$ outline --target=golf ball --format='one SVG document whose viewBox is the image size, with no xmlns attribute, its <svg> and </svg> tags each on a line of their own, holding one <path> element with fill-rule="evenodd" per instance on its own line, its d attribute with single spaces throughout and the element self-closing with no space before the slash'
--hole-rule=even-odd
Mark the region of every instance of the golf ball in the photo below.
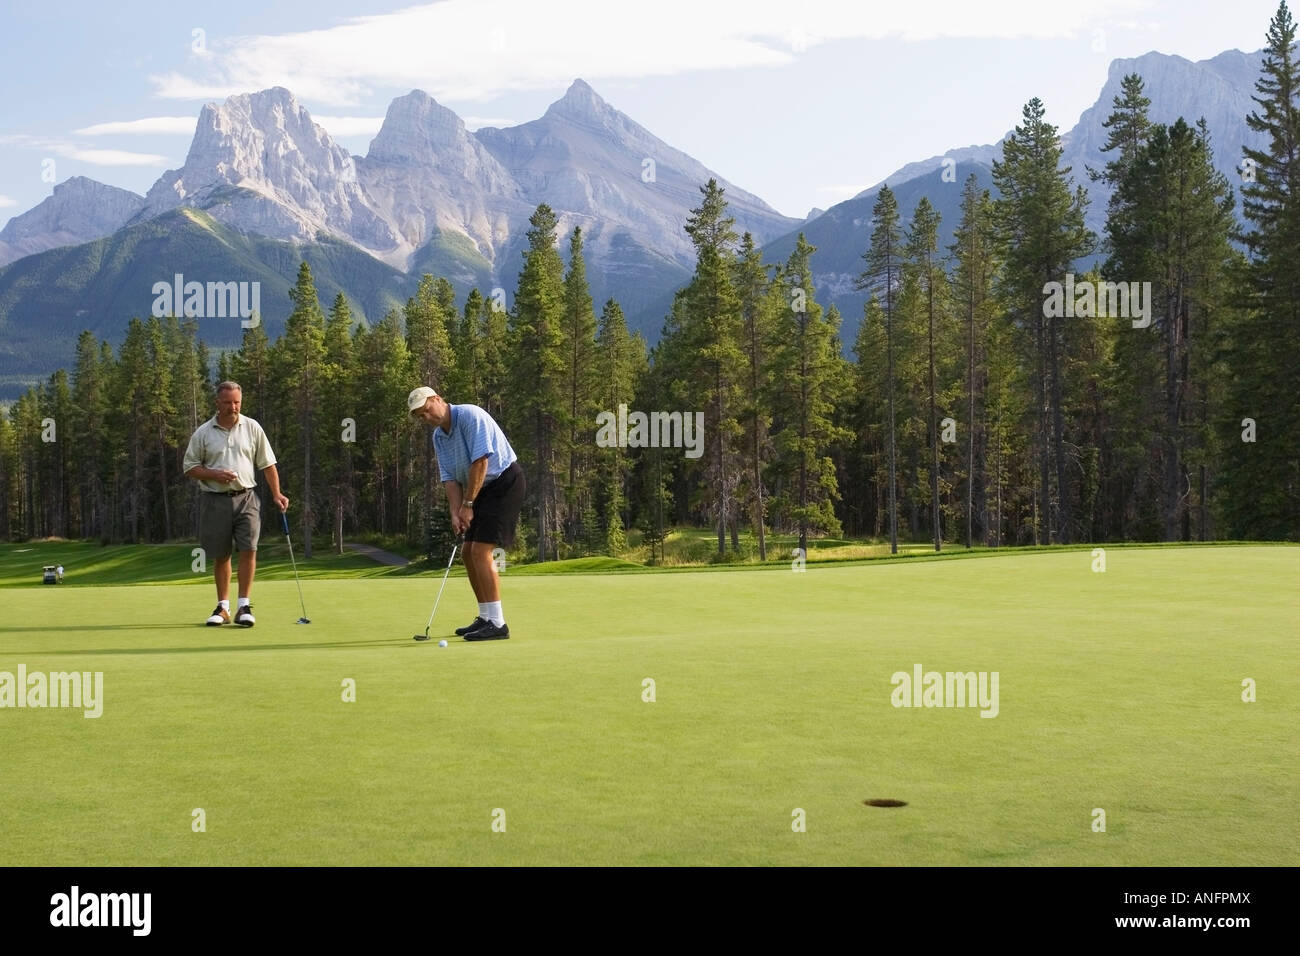
<svg viewBox="0 0 1300 956">
<path fill-rule="evenodd" d="M 440 648 L 444 648 L 448 646 L 446 639 L 439 641 L 438 645 Z"/>
</svg>

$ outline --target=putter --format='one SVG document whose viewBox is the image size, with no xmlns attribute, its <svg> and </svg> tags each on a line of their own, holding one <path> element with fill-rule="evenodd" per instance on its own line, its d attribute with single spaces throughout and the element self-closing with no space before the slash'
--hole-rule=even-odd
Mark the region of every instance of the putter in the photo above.
<svg viewBox="0 0 1300 956">
<path fill-rule="evenodd" d="M 450 559 L 432 611 L 424 633 L 413 635 L 413 639 L 417 641 L 428 641 L 430 638 L 430 631 L 432 623 L 452 565 L 461 539 L 458 535 L 456 544 L 454 544 Z"/>
<path fill-rule="evenodd" d="M 306 615 L 305 606 L 302 595 L 301 586 L 296 569 L 296 560 L 294 559 L 289 526 L 286 513 L 282 511 L 281 516 L 283 529 L 288 542 L 295 580 L 297 584 L 300 598 L 300 604 L 303 613 L 296 623 L 301 624 L 311 624 L 310 620 Z"/>
</svg>

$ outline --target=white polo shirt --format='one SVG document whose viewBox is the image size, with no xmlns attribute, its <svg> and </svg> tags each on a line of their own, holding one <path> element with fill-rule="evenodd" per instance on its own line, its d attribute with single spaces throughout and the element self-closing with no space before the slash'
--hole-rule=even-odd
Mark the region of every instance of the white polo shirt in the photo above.
<svg viewBox="0 0 1300 956">
<path fill-rule="evenodd" d="M 183 473 L 199 466 L 210 469 L 227 469 L 235 471 L 239 476 L 237 481 L 229 483 L 200 478 L 200 486 L 208 491 L 219 492 L 235 491 L 255 487 L 257 472 L 277 463 L 262 426 L 255 420 L 241 414 L 230 430 L 219 426 L 216 415 L 199 427 L 190 439 L 183 461 Z"/>
</svg>

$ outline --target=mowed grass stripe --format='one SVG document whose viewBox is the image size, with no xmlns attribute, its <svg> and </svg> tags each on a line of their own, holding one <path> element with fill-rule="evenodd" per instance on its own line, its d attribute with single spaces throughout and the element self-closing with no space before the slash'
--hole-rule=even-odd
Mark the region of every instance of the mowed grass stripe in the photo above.
<svg viewBox="0 0 1300 956">
<path fill-rule="evenodd" d="M 203 628 L 211 595 L 194 588 L 13 589 L 0 639 L 0 670 L 103 670 L 105 716 L 91 721 L 72 711 L 0 710 L 5 766 L 0 799 L 23 840 L 6 842 L 3 864 L 971 864 L 1210 865 L 1298 862 L 1292 820 L 1297 792 L 1296 548 L 1111 550 L 1106 574 L 1092 574 L 1089 552 L 1037 553 L 969 561 L 659 575 L 508 576 L 504 594 L 513 640 L 479 645 L 417 643 L 441 578 L 315 581 L 303 586 L 312 625 L 297 625 L 297 592 L 291 580 L 258 583 L 255 629 Z M 893 708 L 890 675 L 919 663 L 927 670 L 999 671 L 999 710 Z M 450 581 L 433 630 L 447 635 L 474 615 L 465 581 Z M 1259 681 L 1259 703 L 1241 703 L 1241 679 Z M 898 810 L 862 806 L 871 797 L 907 800 Z M 207 811 L 207 833 L 190 832 L 193 808 Z M 341 702 L 343 678 L 356 680 L 357 703 Z M 790 831 L 794 808 L 807 812 L 807 833 Z M 1095 807 L 1107 811 L 1107 833 L 1090 830 Z M 506 810 L 506 833 L 491 832 L 493 808 Z M 642 702 L 643 679 L 655 680 L 656 702 Z"/>
</svg>

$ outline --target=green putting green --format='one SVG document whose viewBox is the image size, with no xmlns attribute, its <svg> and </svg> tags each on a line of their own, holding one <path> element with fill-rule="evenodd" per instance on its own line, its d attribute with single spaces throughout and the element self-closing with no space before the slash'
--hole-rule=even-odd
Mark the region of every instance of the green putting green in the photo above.
<svg viewBox="0 0 1300 956">
<path fill-rule="evenodd" d="M 8 587 L 0 636 L 0 704 L 7 674 L 102 672 L 102 716 L 87 719 L 80 708 L 0 707 L 0 805 L 6 825 L 0 865 L 500 864 L 1297 865 L 1294 813 L 1300 802 L 1300 588 L 1300 547 L 1113 549 L 1101 574 L 1088 551 L 1043 552 L 956 560 L 720 572 L 503 575 L 503 594 L 512 640 L 468 645 L 449 633 L 476 612 L 463 575 L 449 580 L 432 633 L 450 644 L 418 643 L 441 578 L 441 567 L 420 576 L 303 580 L 309 625 L 302 625 L 294 581 L 270 576 L 255 589 L 256 628 L 202 627 L 214 601 L 207 582 L 149 587 Z M 895 673 L 911 675 L 924 671 L 999 674 L 997 707 L 896 706 Z M 902 808 L 867 807 L 870 799 L 904 801 Z M 1242 701 L 1246 679 L 1255 681 L 1256 702 Z"/>
</svg>

